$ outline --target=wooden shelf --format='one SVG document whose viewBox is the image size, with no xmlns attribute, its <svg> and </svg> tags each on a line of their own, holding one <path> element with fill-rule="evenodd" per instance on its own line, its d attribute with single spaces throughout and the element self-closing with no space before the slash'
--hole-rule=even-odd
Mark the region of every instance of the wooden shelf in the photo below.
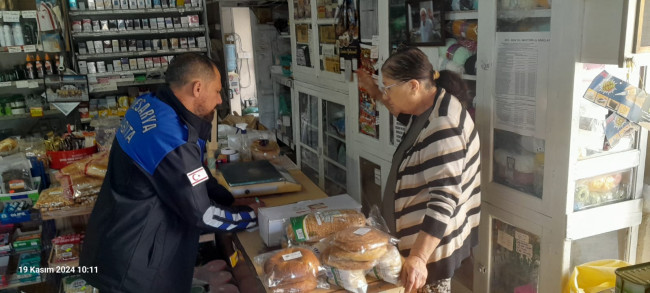
<svg viewBox="0 0 650 293">
<path fill-rule="evenodd" d="M 31 117 L 30 113 L 11 115 L 5 116 L 0 116 L 0 121 L 6 121 L 18 119 L 37 119 L 45 117 L 59 115 L 63 115 L 59 110 L 54 109 L 54 110 L 45 110 L 42 117 Z"/>
<path fill-rule="evenodd" d="M 328 162 L 337 167 L 345 171 L 347 171 L 347 169 L 346 167 L 342 165 L 338 162 L 326 156 L 322 157 Z"/>
<path fill-rule="evenodd" d="M 476 81 L 477 79 L 476 75 L 474 75 L 462 74 L 462 79 L 467 80 L 472 80 Z"/>
<path fill-rule="evenodd" d="M 205 26 L 200 26 L 198 27 L 175 28 L 151 30 L 147 29 L 141 30 L 110 31 L 86 32 L 73 32 L 72 35 L 73 38 L 81 38 L 104 37 L 113 37 L 136 36 L 165 35 L 169 34 L 190 33 L 205 33 Z"/>
<path fill-rule="evenodd" d="M 178 54 L 190 52 L 207 52 L 207 48 L 190 48 L 186 49 L 159 50 L 152 50 L 133 52 L 115 52 L 111 53 L 91 54 L 78 54 L 77 56 L 78 60 L 92 60 L 111 59 L 124 57 L 128 57 L 132 58 L 138 56 L 162 56 L 172 54 Z"/>
<path fill-rule="evenodd" d="M 69 15 L 73 17 L 98 16 L 113 15 L 146 15 L 153 14 L 157 15 L 162 14 L 182 14 L 194 12 L 202 12 L 204 7 L 176 7 L 174 8 L 157 8 L 135 9 L 119 9 L 97 10 L 77 10 L 69 11 Z"/>
<path fill-rule="evenodd" d="M 88 215 L 92 212 L 94 205 L 88 206 L 69 208 L 65 208 L 57 210 L 45 211 L 47 210 L 41 210 L 41 216 L 42 220 L 49 220 L 65 218 L 75 216 L 81 216 Z"/>
<path fill-rule="evenodd" d="M 474 19 L 478 19 L 478 11 L 472 10 L 468 11 L 454 11 L 446 12 L 446 20 L 455 20 Z"/>
<path fill-rule="evenodd" d="M 343 138 L 336 134 L 328 131 L 327 131 L 324 133 L 328 136 L 340 141 L 344 143 L 346 143 L 346 142 L 345 138 Z"/>
<path fill-rule="evenodd" d="M 515 19 L 517 20 L 525 18 L 546 18 L 551 17 L 552 9 L 532 9 L 530 10 L 499 10 L 497 13 L 497 18 L 510 19 Z"/>
</svg>

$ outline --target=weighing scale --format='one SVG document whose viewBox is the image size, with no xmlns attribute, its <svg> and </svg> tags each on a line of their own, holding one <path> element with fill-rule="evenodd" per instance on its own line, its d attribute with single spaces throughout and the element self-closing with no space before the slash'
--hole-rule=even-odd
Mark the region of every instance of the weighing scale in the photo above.
<svg viewBox="0 0 650 293">
<path fill-rule="evenodd" d="M 219 172 L 216 177 L 220 183 L 228 189 L 232 194 L 236 198 L 274 194 L 300 191 L 303 187 L 285 170 L 281 170 L 272 165 L 268 160 L 260 160 L 259 161 L 241 162 L 235 162 L 219 165 Z"/>
</svg>

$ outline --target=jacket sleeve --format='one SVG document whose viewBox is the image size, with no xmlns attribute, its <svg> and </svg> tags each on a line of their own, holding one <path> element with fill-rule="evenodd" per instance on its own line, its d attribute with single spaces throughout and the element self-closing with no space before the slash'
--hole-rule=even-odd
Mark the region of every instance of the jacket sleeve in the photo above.
<svg viewBox="0 0 650 293">
<path fill-rule="evenodd" d="M 196 144 L 186 143 L 169 152 L 158 165 L 153 175 L 153 183 L 159 197 L 166 206 L 187 222 L 202 229 L 212 231 L 231 232 L 241 230 L 255 226 L 257 222 L 256 215 L 250 207 L 244 206 L 231 207 L 224 204 L 228 200 L 212 200 L 208 191 L 210 179 L 209 171 L 201 164 L 200 147 Z M 232 198 L 229 192 L 217 183 L 217 190 L 212 192 L 217 197 Z"/>
<path fill-rule="evenodd" d="M 209 177 L 208 181 L 206 182 L 207 186 L 208 194 L 211 200 L 221 205 L 230 206 L 234 203 L 234 198 L 230 191 L 222 185 L 218 183 L 217 179 L 213 177 L 210 171 L 206 168 L 207 173 Z"/>
</svg>

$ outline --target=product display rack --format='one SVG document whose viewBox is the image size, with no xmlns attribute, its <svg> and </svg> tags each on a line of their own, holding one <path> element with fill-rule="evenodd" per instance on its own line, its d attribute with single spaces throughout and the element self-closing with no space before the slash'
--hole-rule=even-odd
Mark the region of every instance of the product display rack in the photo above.
<svg viewBox="0 0 650 293">
<path fill-rule="evenodd" d="M 171 7 L 152 7 L 132 9 L 117 9 L 87 10 L 72 9 L 68 11 L 70 28 L 69 35 L 74 52 L 73 56 L 74 66 L 77 72 L 88 75 L 91 94 L 107 94 L 120 91 L 113 88 L 124 88 L 134 86 L 156 86 L 164 83 L 163 79 L 158 77 L 150 78 L 149 74 L 164 75 L 164 69 L 173 56 L 190 52 L 210 55 L 210 43 L 208 35 L 207 18 L 204 0 L 199 0 L 185 6 Z M 110 42 L 107 49 L 106 44 L 96 53 L 85 45 L 92 43 L 97 45 L 99 41 Z M 94 70 L 86 70 L 82 66 L 92 63 L 98 67 L 102 63 L 105 68 Z M 114 85 L 105 85 L 106 80 L 100 77 L 118 76 L 119 80 L 114 80 Z M 129 75 L 146 74 L 144 80 L 135 80 Z M 121 67 L 128 63 L 128 70 L 119 70 L 117 60 L 122 60 Z M 97 23 L 104 25 L 111 23 L 110 28 L 105 26 L 98 28 Z M 150 61 L 160 58 L 159 65 Z M 129 42 L 127 49 L 121 42 Z M 136 26 L 129 26 L 132 22 L 136 22 Z M 110 46 L 119 43 L 121 47 Z M 137 63 L 130 59 L 137 59 Z"/>
</svg>

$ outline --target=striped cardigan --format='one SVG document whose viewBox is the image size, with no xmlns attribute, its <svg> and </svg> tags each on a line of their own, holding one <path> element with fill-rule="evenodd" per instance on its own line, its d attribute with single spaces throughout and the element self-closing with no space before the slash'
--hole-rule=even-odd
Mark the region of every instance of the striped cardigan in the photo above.
<svg viewBox="0 0 650 293">
<path fill-rule="evenodd" d="M 399 247 L 401 254 L 407 257 L 419 231 L 423 231 L 442 240 L 428 260 L 428 276 L 427 283 L 452 277 L 462 261 L 470 255 L 471 248 L 478 244 L 478 228 L 480 217 L 480 165 L 479 138 L 472 119 L 457 98 L 440 89 L 428 120 L 422 129 L 411 129 L 407 131 L 419 131 L 419 135 L 412 146 L 406 150 L 397 173 L 395 193 L 395 220 L 396 234 L 400 238 Z"/>
</svg>

